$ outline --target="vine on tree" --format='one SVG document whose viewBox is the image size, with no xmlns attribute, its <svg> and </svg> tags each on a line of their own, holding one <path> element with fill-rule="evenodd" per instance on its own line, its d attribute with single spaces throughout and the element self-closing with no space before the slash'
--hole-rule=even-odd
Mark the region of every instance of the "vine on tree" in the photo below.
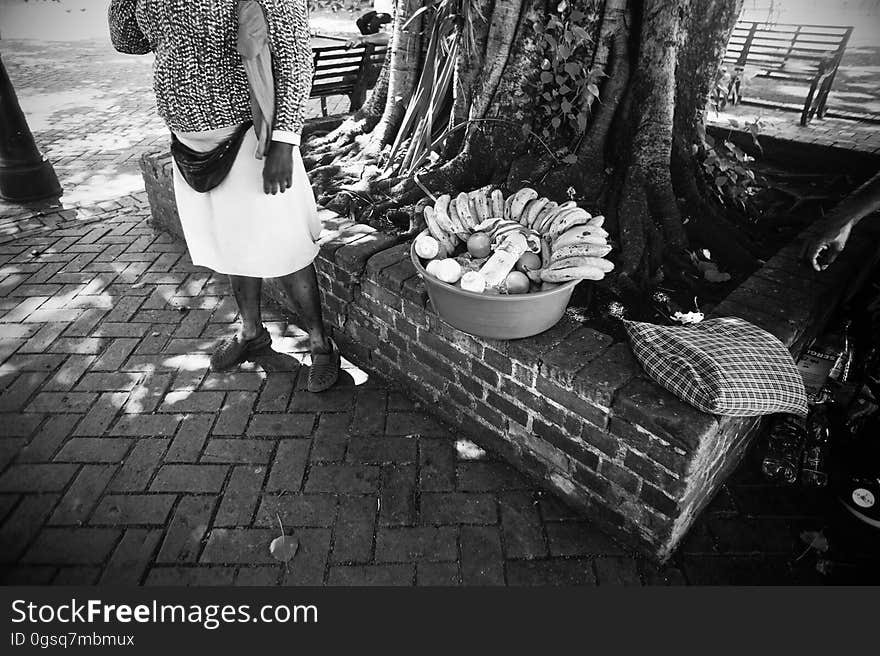
<svg viewBox="0 0 880 656">
<path fill-rule="evenodd" d="M 526 135 L 532 132 L 557 145 L 557 153 L 562 163 L 573 164 L 577 162 L 577 144 L 584 134 L 588 125 L 591 101 L 599 99 L 598 84 L 603 74 L 599 68 L 585 65 L 591 58 L 592 39 L 583 24 L 587 17 L 583 12 L 572 8 L 568 0 L 561 0 L 554 11 L 548 13 L 546 20 L 533 22 L 537 45 L 545 55 L 536 78 L 525 85 L 535 103 L 534 124 L 528 123 L 523 112 L 517 112 L 517 118 L 524 120 L 523 130 Z"/>
<path fill-rule="evenodd" d="M 694 145 L 694 154 L 698 157 L 704 174 L 710 187 L 718 200 L 723 204 L 732 205 L 754 220 L 760 212 L 752 203 L 752 199 L 762 187 L 754 172 L 748 165 L 756 159 L 728 140 L 715 139 L 706 133 L 704 127 L 699 133 L 703 143 Z M 747 126 L 755 144 L 760 148 L 756 138 L 760 125 L 760 118 Z M 740 124 L 734 119 L 730 119 L 738 128 Z"/>
</svg>

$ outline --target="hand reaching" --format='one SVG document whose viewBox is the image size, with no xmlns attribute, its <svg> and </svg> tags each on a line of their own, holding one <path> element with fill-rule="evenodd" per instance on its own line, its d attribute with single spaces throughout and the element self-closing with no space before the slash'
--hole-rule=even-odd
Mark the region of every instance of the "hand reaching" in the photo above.
<svg viewBox="0 0 880 656">
<path fill-rule="evenodd" d="M 824 271 L 837 257 L 845 248 L 851 232 L 852 226 L 849 222 L 841 226 L 830 227 L 813 239 L 807 247 L 806 258 L 816 271 Z"/>
</svg>

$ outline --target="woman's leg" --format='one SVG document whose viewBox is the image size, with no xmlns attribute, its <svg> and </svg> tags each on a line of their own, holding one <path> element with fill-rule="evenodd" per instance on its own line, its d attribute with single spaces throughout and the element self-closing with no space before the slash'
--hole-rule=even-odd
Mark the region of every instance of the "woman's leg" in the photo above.
<svg viewBox="0 0 880 656">
<path fill-rule="evenodd" d="M 262 326 L 262 321 L 260 303 L 261 297 L 262 279 L 242 276 L 230 275 L 229 277 L 234 297 L 238 307 L 241 318 L 241 325 L 240 336 L 242 340 L 251 340 L 260 333 Z"/>
<path fill-rule="evenodd" d="M 321 303 L 316 274 L 315 265 L 311 264 L 302 269 L 279 279 L 285 290 L 296 305 L 301 320 L 309 335 L 311 353 L 316 354 L 325 354 L 331 352 L 332 348 L 327 337 L 322 317 Z"/>
</svg>

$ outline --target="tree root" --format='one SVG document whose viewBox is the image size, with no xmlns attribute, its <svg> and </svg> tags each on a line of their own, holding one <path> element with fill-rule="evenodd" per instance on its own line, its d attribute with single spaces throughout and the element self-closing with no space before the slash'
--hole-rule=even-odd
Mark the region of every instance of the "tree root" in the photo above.
<svg viewBox="0 0 880 656">
<path fill-rule="evenodd" d="M 381 116 L 375 115 L 360 115 L 356 114 L 346 119 L 334 130 L 326 135 L 314 138 L 306 142 L 310 153 L 338 153 L 339 150 L 352 144 L 358 136 L 368 133 L 373 129 Z"/>
</svg>

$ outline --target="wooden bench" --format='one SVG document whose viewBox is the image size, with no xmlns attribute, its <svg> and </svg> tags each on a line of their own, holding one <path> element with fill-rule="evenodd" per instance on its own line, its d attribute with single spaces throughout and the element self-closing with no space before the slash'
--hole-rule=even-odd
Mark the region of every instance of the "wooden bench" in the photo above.
<svg viewBox="0 0 880 656">
<path fill-rule="evenodd" d="M 735 66 L 727 88 L 728 96 L 734 103 L 739 102 L 742 76 L 747 67 L 757 69 L 757 77 L 808 83 L 809 89 L 803 107 L 800 121 L 801 125 L 807 125 L 814 115 L 820 118 L 824 116 L 827 98 L 853 28 L 848 26 L 806 25 L 738 21 L 734 29 L 723 60 L 725 64 Z M 749 99 L 751 104 L 763 104 L 759 101 Z"/>
<path fill-rule="evenodd" d="M 366 99 L 366 92 L 376 83 L 388 49 L 385 45 L 367 44 L 353 47 L 339 46 L 313 47 L 314 65 L 314 75 L 310 97 L 321 99 L 322 116 L 327 116 L 327 105 L 326 98 L 330 96 L 345 95 L 349 97 L 351 111 L 360 108 Z"/>
</svg>

